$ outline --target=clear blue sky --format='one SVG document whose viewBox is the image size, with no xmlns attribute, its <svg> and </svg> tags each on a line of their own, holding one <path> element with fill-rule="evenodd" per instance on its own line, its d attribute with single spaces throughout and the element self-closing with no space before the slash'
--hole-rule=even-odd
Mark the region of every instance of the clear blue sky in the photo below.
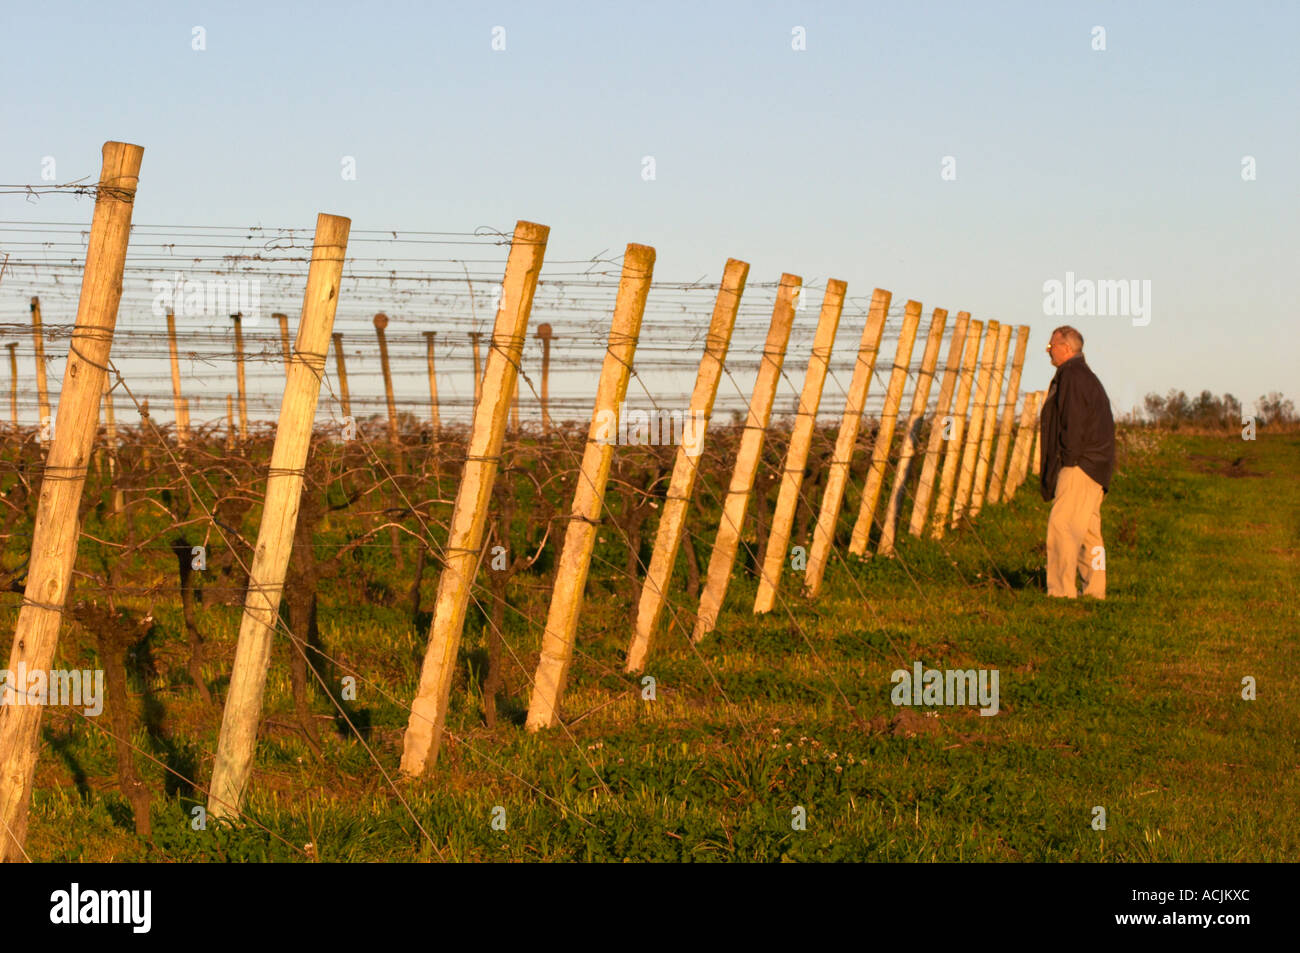
<svg viewBox="0 0 1300 953">
<path fill-rule="evenodd" d="M 659 279 L 717 278 L 728 255 L 752 262 L 752 280 L 775 281 L 782 271 L 848 280 L 851 295 L 882 286 L 905 298 L 1034 328 L 1024 386 L 1044 387 L 1052 371 L 1041 349 L 1052 326 L 1070 319 L 1087 337 L 1087 353 L 1120 410 L 1169 387 L 1233 392 L 1247 404 L 1270 389 L 1300 398 L 1295 354 L 1300 162 L 1300 6 L 1295 3 L 485 3 L 219 3 L 6 5 L 1 13 L 0 182 L 39 182 L 42 156 L 58 158 L 60 180 L 97 172 L 101 142 L 121 138 L 147 147 L 135 220 L 179 224 L 311 224 L 318 210 L 349 215 L 355 226 L 458 231 L 528 219 L 552 226 L 550 258 L 582 258 L 635 241 L 657 247 Z M 1085 278 L 1150 280 L 1153 318 L 1145 328 L 1121 317 L 1052 318 L 1043 315 L 1043 283 L 1071 272 Z M 357 159 L 355 182 L 339 175 L 344 155 Z M 940 178 L 943 156 L 956 158 L 956 181 Z M 1242 157 L 1256 159 L 1257 180 L 1242 181 Z M 806 28 L 806 51 L 790 48 L 794 26 Z M 206 50 L 192 50 L 192 27 L 206 30 Z M 506 30 L 506 50 L 491 49 L 492 28 Z M 656 180 L 640 176 L 645 155 L 655 156 Z M 1106 29 L 1106 51 L 1093 50 L 1092 28 Z"/>
</svg>

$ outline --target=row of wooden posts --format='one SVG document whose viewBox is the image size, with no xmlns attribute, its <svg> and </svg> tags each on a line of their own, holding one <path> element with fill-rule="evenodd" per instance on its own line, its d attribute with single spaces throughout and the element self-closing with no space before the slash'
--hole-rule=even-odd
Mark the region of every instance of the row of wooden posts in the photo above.
<svg viewBox="0 0 1300 953">
<path fill-rule="evenodd" d="M 242 314 L 233 314 L 231 318 L 234 330 L 234 348 L 237 396 L 227 394 L 228 446 L 236 443 L 235 410 L 238 406 L 238 442 L 247 441 L 249 423 L 242 324 Z M 175 434 L 178 444 L 185 445 L 190 439 L 190 402 L 182 392 L 178 343 L 174 315 L 170 311 L 166 316 L 170 361 Z M 32 296 L 30 308 L 34 342 L 37 396 L 41 427 L 38 431 L 40 442 L 47 443 L 50 412 L 40 297 Z M 389 437 L 394 443 L 399 440 L 399 425 L 385 330 L 388 323 L 387 315 L 379 312 L 373 319 L 378 342 L 387 409 Z M 550 430 L 552 425 L 549 409 L 549 379 L 552 327 L 544 322 L 535 332 L 543 347 L 540 401 L 543 430 Z M 424 331 L 432 427 L 436 433 L 441 427 L 435 359 L 436 331 Z M 352 407 L 341 332 L 332 332 L 332 340 L 339 386 L 339 399 L 344 417 L 352 417 Z M 10 381 L 10 418 L 15 431 L 19 428 L 17 342 L 6 344 L 9 351 Z M 288 315 L 276 312 L 272 316 L 278 323 L 286 377 L 292 360 Z M 475 404 L 479 398 L 481 366 L 481 332 L 468 332 L 472 348 Z M 110 446 L 116 442 L 115 418 L 111 388 L 106 386 L 103 402 Z M 512 427 L 519 429 L 519 393 L 516 385 L 512 408 Z M 147 412 L 147 401 L 143 401 L 141 410 Z"/>
<path fill-rule="evenodd" d="M 1027 394 L 1013 443 L 1011 434 L 1029 328 L 1019 327 L 1007 390 L 999 402 L 1012 328 L 957 314 L 927 445 L 918 448 L 948 314 L 941 308 L 933 313 L 883 517 L 878 510 L 923 306 L 908 300 L 849 552 L 867 557 L 871 525 L 880 524 L 876 553 L 893 552 L 910 468 L 919 455 L 921 468 L 907 530 L 921 536 L 929 519 L 933 537 L 978 514 L 982 506 L 1011 498 L 1033 465 L 1039 394 Z M 287 322 L 281 323 L 287 376 L 209 792 L 209 812 L 218 818 L 238 815 L 248 787 L 279 605 L 289 562 L 311 436 L 336 310 L 351 221 L 344 217 L 319 215 L 297 337 L 289 348 Z M 49 670 L 76 553 L 78 508 L 95 435 L 116 317 L 142 148 L 107 142 L 90 236 L 82 291 L 45 471 L 36 520 L 26 588 L 10 655 L 9 670 Z M 427 647 L 403 742 L 401 769 L 409 776 L 421 776 L 437 759 L 465 617 L 482 555 L 489 508 L 511 407 L 516 401 L 520 357 L 549 235 L 548 227 L 520 221 L 514 231 L 485 368 L 480 371 L 465 464 L 452 513 Z M 655 261 L 653 248 L 630 243 L 624 257 L 610 334 L 550 602 L 526 724 L 529 731 L 555 726 L 572 656 L 614 448 L 604 425 L 625 398 Z M 691 637 L 697 643 L 715 629 L 735 562 L 801 288 L 801 278 L 783 274 Z M 847 286 L 843 281 L 828 281 L 781 482 L 753 612 L 772 611 L 789 556 L 789 538 Z M 802 579 L 804 596 L 817 596 L 831 555 L 855 446 L 891 300 L 890 291 L 874 290 Z M 698 448 L 679 445 L 627 653 L 626 672 L 644 672 L 664 605 L 698 471 Z M 4 860 L 21 856 L 39 738 L 39 706 L 0 706 L 0 823 Z M 726 263 L 690 402 L 691 419 L 708 422 L 750 266 L 733 258 Z M 383 321 L 376 320 L 382 358 L 387 356 Z M 391 384 L 385 361 L 390 420 L 394 420 Z M 172 376 L 179 387 L 173 323 Z M 185 422 L 178 392 L 178 433 Z"/>
</svg>

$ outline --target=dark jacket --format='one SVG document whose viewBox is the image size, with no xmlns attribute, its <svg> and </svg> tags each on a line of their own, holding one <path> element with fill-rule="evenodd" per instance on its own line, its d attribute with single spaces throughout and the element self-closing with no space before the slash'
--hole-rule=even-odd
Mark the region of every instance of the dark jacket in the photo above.
<svg viewBox="0 0 1300 953">
<path fill-rule="evenodd" d="M 1115 467 L 1115 440 L 1114 425 L 1109 399 L 1101 383 L 1080 354 L 1059 365 L 1048 390 L 1041 415 L 1041 493 L 1045 501 L 1054 499 L 1058 475 L 1064 466 L 1078 466 L 1107 492 Z"/>
</svg>

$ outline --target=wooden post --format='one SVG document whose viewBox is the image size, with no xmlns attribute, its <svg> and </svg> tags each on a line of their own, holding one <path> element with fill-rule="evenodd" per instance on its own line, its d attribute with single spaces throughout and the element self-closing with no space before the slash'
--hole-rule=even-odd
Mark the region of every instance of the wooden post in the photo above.
<svg viewBox="0 0 1300 953">
<path fill-rule="evenodd" d="M 555 726 L 573 651 L 588 572 L 602 510 L 604 493 L 620 423 L 619 416 L 626 392 L 655 261 L 655 249 L 643 245 L 629 244 L 624 255 L 621 280 L 586 446 L 557 571 L 525 726 L 531 732 Z"/>
<path fill-rule="evenodd" d="M 1002 325 L 999 330 L 995 361 L 988 389 L 974 479 L 967 515 L 973 520 L 981 510 L 988 482 L 992 459 L 992 448 L 1007 359 L 1011 329 L 1010 325 Z"/>
<path fill-rule="evenodd" d="M 440 577 L 428 645 L 403 744 L 402 771 L 408 775 L 421 776 L 437 757 L 471 586 L 477 567 L 504 434 L 511 393 L 549 233 L 549 227 L 521 221 L 516 226 L 503 282 L 503 292 L 493 332 L 495 346 L 490 350 L 482 400 L 475 403 L 467 458 L 454 505 L 446 548 L 445 566 Z"/>
<path fill-rule="evenodd" d="M 653 634 L 660 618 L 679 550 L 686 517 L 698 471 L 699 458 L 703 450 L 708 420 L 711 414 L 749 268 L 748 263 L 729 258 L 725 266 L 690 401 L 686 426 L 691 427 L 690 439 L 683 439 L 676 452 L 674 466 L 656 535 L 655 546 L 639 599 L 636 626 L 627 654 L 626 671 L 633 674 L 642 671 L 649 653 Z M 544 369 L 548 341 L 544 338 Z"/>
<path fill-rule="evenodd" d="M 166 318 L 169 344 L 174 412 L 178 445 L 183 446 L 188 442 L 188 411 L 181 394 L 181 384 L 174 314 L 168 311 Z"/>
<path fill-rule="evenodd" d="M 235 445 L 235 436 L 234 407 L 232 395 L 227 394 L 226 399 L 227 432 L 226 445 L 226 451 L 232 450 Z"/>
<path fill-rule="evenodd" d="M 991 319 L 987 324 L 984 346 L 976 379 L 973 404 L 968 422 L 950 523 L 950 527 L 955 528 L 965 511 L 973 485 L 985 408 L 988 398 L 989 382 L 1000 335 L 1000 324 Z"/>
<path fill-rule="evenodd" d="M 1032 468 L 1033 475 L 1037 476 L 1041 474 L 1041 415 L 1045 401 L 1046 391 L 1037 392 L 1036 412 L 1034 421 L 1033 449 L 1031 454 Z"/>
<path fill-rule="evenodd" d="M 519 407 L 519 390 L 520 384 L 517 376 L 511 402 L 511 414 L 510 427 L 511 431 L 517 434 L 520 428 Z"/>
<path fill-rule="evenodd" d="M 902 435 L 899 456 L 890 497 L 887 504 L 877 551 L 880 555 L 886 555 L 893 552 L 897 524 L 901 514 L 910 466 L 928 402 L 948 313 L 945 309 L 936 308 L 933 312 L 908 418 Z"/>
<path fill-rule="evenodd" d="M 10 378 L 11 382 L 10 391 L 10 408 L 11 422 L 16 432 L 18 428 L 17 391 L 18 371 L 16 353 L 17 343 L 13 342 L 6 345 L 9 352 Z"/>
<path fill-rule="evenodd" d="M 470 332 L 473 356 L 473 375 L 474 381 L 473 385 L 474 405 L 476 409 L 481 397 L 482 389 L 480 354 L 480 344 L 481 332 Z"/>
<path fill-rule="evenodd" d="M 1032 443 L 1033 424 L 1037 409 L 1037 392 L 1030 392 L 1025 394 L 1014 446 L 1011 455 L 1011 463 L 1002 498 L 1006 502 L 1010 502 L 1025 478 L 1028 467 L 1028 458 Z"/>
<path fill-rule="evenodd" d="M 143 151 L 142 147 L 111 141 L 103 146 L 103 161 L 88 243 L 76 322 L 66 364 L 54 435 L 46 463 L 47 478 L 41 484 L 24 595 L 9 656 L 8 671 L 48 672 L 54 659 L 63 612 L 76 557 L 79 528 L 78 512 L 98 422 L 98 414 L 119 306 L 132 211 Z M 16 861 L 23 855 L 28 813 L 40 741 L 41 704 L 13 704 L 14 682 L 8 682 L 0 712 L 0 861 Z"/>
<path fill-rule="evenodd" d="M 553 337 L 552 326 L 548 323 L 542 323 L 537 327 L 536 336 L 542 341 L 542 362 L 540 399 L 541 405 L 542 427 L 544 433 L 549 433 L 552 425 L 549 413 L 549 378 L 551 341 Z"/>
<path fill-rule="evenodd" d="M 709 563 L 706 582 L 699 605 L 692 641 L 699 642 L 714 629 L 728 586 L 739 545 L 746 512 L 760 460 L 762 447 L 780 377 L 785 352 L 801 287 L 801 277 L 783 273 L 780 283 L 759 370 L 750 401 L 747 419 Z"/>
<path fill-rule="evenodd" d="M 946 528 L 960 461 L 966 422 L 967 411 L 983 328 L 983 322 L 970 320 L 966 337 L 962 368 L 956 398 L 946 419 L 935 421 L 941 432 L 947 431 L 943 467 L 938 486 L 939 492 L 936 499 L 932 539 L 942 539 Z"/>
<path fill-rule="evenodd" d="M 378 312 L 373 319 L 379 347 L 381 366 L 387 405 L 389 441 L 395 448 L 399 443 L 399 435 L 397 415 L 392 378 L 385 332 L 388 322 L 387 315 Z"/>
<path fill-rule="evenodd" d="M 336 360 L 336 365 L 339 381 L 339 395 L 344 417 L 351 419 L 352 415 L 343 345 L 343 333 L 334 331 L 332 338 Z"/>
<path fill-rule="evenodd" d="M 301 318 L 282 403 L 268 472 L 265 498 L 213 768 L 207 811 L 216 818 L 238 815 L 251 773 L 274 630 L 293 543 L 315 415 L 338 298 L 351 220 L 322 213 L 318 217 Z"/>
<path fill-rule="evenodd" d="M 920 318 L 922 306 L 919 301 L 909 300 L 905 307 L 904 317 L 878 430 L 873 443 L 872 455 L 856 521 L 850 538 L 849 553 L 859 556 L 868 555 L 867 548 L 871 526 L 875 521 L 875 511 L 883 485 L 900 405 Z"/>
<path fill-rule="evenodd" d="M 866 399 L 877 356 L 892 295 L 889 291 L 877 288 L 874 292 L 862 337 L 828 474 L 805 571 L 804 592 L 807 597 L 814 598 L 818 595 L 833 543 L 852 457 L 855 449 Z"/>
<path fill-rule="evenodd" d="M 32 296 L 30 307 L 32 316 L 37 390 L 39 410 L 38 427 L 38 439 L 42 445 L 47 444 L 50 426 L 53 422 L 48 394 L 47 377 L 41 311 L 39 297 Z"/>
<path fill-rule="evenodd" d="M 1003 498 L 1005 473 L 1008 465 L 1012 431 L 1019 394 L 1019 388 L 1030 328 L 1023 325 L 1018 328 L 1013 361 L 998 433 L 998 441 L 986 498 L 990 505 L 998 503 Z"/>
<path fill-rule="evenodd" d="M 104 411 L 104 442 L 108 450 L 108 473 L 109 477 L 117 476 L 117 421 L 113 414 L 113 382 L 108 380 L 108 374 L 104 374 L 104 397 L 103 401 Z"/>
<path fill-rule="evenodd" d="M 234 324 L 235 353 L 237 370 L 237 382 L 239 417 L 239 440 L 241 445 L 247 441 L 247 428 L 248 420 L 245 373 L 245 363 L 242 333 L 242 314 L 235 314 L 230 316 Z"/>
<path fill-rule="evenodd" d="M 108 462 L 108 470 L 110 479 L 115 478 L 116 470 L 116 453 L 118 441 L 115 419 L 113 393 L 113 384 L 105 374 L 103 397 L 102 401 L 106 424 L 106 454 Z M 119 515 L 124 507 L 124 491 L 118 487 L 114 487 L 112 493 L 112 512 Z"/>
<path fill-rule="evenodd" d="M 944 422 L 950 411 L 961 366 L 962 354 L 969 323 L 969 312 L 958 312 L 952 335 L 947 360 L 929 436 L 924 462 L 917 486 L 909 523 L 909 534 L 919 537 L 923 530 L 935 486 L 943 442 Z"/>
<path fill-rule="evenodd" d="M 275 313 L 271 316 L 278 320 L 280 331 L 284 368 L 287 381 L 292 356 L 288 323 L 288 316 L 283 313 Z"/>
<path fill-rule="evenodd" d="M 430 331 L 423 332 L 426 342 L 427 366 L 431 405 L 431 421 L 434 433 L 437 434 L 440 430 L 440 420 L 435 368 L 435 340 L 437 332 Z"/>
<path fill-rule="evenodd" d="M 790 440 L 753 610 L 754 614 L 772 611 L 783 570 L 790 555 L 787 549 L 798 502 L 804 471 L 809 453 L 832 350 L 842 312 L 847 286 L 843 280 L 830 279 L 827 284 L 795 421 Z"/>
</svg>

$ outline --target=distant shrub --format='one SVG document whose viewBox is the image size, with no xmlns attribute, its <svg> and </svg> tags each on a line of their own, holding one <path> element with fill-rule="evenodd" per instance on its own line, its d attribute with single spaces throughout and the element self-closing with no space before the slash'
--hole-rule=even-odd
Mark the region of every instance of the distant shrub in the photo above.
<svg viewBox="0 0 1300 953">
<path fill-rule="evenodd" d="M 1240 429 L 1243 422 L 1243 408 L 1241 402 L 1232 394 L 1217 396 L 1204 389 L 1196 398 L 1190 398 L 1183 390 L 1171 390 L 1163 397 L 1155 393 L 1147 394 L 1143 402 L 1143 409 L 1121 417 L 1124 423 L 1153 426 L 1165 429 L 1205 429 L 1231 431 Z M 1258 428 L 1285 429 L 1292 428 L 1300 424 L 1294 403 L 1278 392 L 1272 392 L 1255 400 L 1254 417 Z"/>
</svg>

